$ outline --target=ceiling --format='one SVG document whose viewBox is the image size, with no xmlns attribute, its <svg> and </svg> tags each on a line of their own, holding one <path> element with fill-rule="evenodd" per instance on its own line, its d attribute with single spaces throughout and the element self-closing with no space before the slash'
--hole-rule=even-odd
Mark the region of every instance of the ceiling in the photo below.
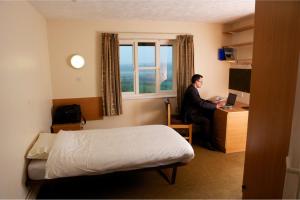
<svg viewBox="0 0 300 200">
<path fill-rule="evenodd" d="M 255 4 L 255 0 L 29 0 L 29 2 L 47 18 L 50 19 L 89 19 L 94 20 L 113 19 L 136 20 L 150 20 L 173 21 L 205 22 L 210 23 L 223 23 L 254 13 Z"/>
</svg>

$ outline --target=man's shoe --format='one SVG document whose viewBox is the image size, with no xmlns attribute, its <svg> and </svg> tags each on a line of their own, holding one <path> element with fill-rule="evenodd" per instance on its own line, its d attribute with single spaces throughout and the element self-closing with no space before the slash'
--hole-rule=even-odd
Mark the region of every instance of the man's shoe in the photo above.
<svg viewBox="0 0 300 200">
<path fill-rule="evenodd" d="M 217 150 L 210 142 L 206 142 L 204 146 L 206 149 L 213 151 L 217 151 Z"/>
</svg>

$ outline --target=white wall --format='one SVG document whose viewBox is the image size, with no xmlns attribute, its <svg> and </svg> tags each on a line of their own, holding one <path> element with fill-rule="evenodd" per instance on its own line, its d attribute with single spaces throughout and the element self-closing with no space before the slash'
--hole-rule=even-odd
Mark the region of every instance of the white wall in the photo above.
<svg viewBox="0 0 300 200">
<path fill-rule="evenodd" d="M 299 51 L 298 72 L 298 76 L 296 92 L 295 98 L 295 102 L 293 114 L 292 132 L 291 134 L 289 150 L 289 158 L 291 166 L 290 167 L 300 170 L 300 53 Z M 287 173 L 286 175 L 284 191 L 284 198 L 296 198 L 297 191 L 297 187 L 300 183 L 297 175 L 295 174 Z M 300 197 L 300 192 L 299 195 Z"/>
<path fill-rule="evenodd" d="M 189 33 L 194 35 L 195 53 L 195 72 L 204 75 L 205 79 L 204 85 L 201 91 L 201 95 L 205 98 L 218 95 L 226 96 L 228 91 L 228 67 L 217 59 L 217 49 L 222 46 L 222 25 L 218 24 L 191 23 L 179 22 L 137 21 L 125 21 L 121 20 L 115 21 L 111 20 L 97 21 L 63 20 L 48 20 L 48 26 L 49 44 L 52 79 L 53 94 L 54 98 L 62 98 L 91 97 L 100 95 L 100 32 L 117 32 L 170 33 Z M 124 112 L 122 116 L 103 118 L 105 120 L 88 122 L 85 128 L 98 128 L 148 124 L 163 123 L 166 119 L 164 111 L 163 99 L 146 99 L 142 100 L 123 100 Z M 84 56 L 86 60 L 86 65 L 83 69 L 79 70 L 72 69 L 68 64 L 68 59 L 73 53 L 78 53 Z"/>
<path fill-rule="evenodd" d="M 0 108 L 1 112 L 0 119 L 1 126 L 0 137 L 0 158 L 1 162 L 0 179 L 0 198 L 23 198 L 27 195 L 27 190 L 24 185 L 25 177 L 25 152 L 30 144 L 39 132 L 44 131 L 49 131 L 49 127 L 51 122 L 50 114 L 52 94 L 48 50 L 46 21 L 30 4 L 25 1 L 0 1 L 0 81 L 1 101 Z"/>
</svg>

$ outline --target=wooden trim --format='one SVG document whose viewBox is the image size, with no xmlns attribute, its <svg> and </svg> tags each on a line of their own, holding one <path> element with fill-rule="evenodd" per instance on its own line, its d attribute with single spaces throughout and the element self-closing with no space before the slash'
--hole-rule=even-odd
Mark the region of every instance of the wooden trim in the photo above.
<svg viewBox="0 0 300 200">
<path fill-rule="evenodd" d="M 185 128 L 190 128 L 190 124 L 170 124 L 170 127 L 175 129 L 178 128 L 176 129 Z"/>
<path fill-rule="evenodd" d="M 191 123 L 189 126 L 189 143 L 192 144 L 192 136 L 193 130 L 193 126 Z"/>
<path fill-rule="evenodd" d="M 102 97 L 87 97 L 85 98 L 78 98 L 58 99 L 53 99 L 53 112 L 59 106 L 74 104 L 76 104 L 80 105 L 82 113 L 82 114 L 86 119 L 87 120 L 98 120 L 103 119 L 103 104 Z"/>
<path fill-rule="evenodd" d="M 171 124 L 171 113 L 170 115 L 171 111 L 170 103 L 167 103 L 167 114 L 168 122 L 168 126 L 172 125 Z"/>
</svg>

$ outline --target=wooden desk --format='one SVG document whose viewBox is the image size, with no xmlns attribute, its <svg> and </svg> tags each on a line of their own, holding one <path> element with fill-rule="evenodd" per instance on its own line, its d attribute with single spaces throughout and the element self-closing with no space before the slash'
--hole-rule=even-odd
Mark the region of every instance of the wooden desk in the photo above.
<svg viewBox="0 0 300 200">
<path fill-rule="evenodd" d="M 51 132 L 53 133 L 57 133 L 61 130 L 79 130 L 83 129 L 83 127 L 82 123 L 69 123 L 67 124 L 53 124 L 51 127 Z"/>
<path fill-rule="evenodd" d="M 248 105 L 242 103 L 236 102 L 236 104 L 233 108 L 229 109 L 220 109 L 222 108 L 216 110 L 214 116 L 214 134 L 217 146 L 222 152 L 229 153 L 245 151 L 247 134 L 248 116 L 248 109 L 242 108 Z"/>
</svg>

